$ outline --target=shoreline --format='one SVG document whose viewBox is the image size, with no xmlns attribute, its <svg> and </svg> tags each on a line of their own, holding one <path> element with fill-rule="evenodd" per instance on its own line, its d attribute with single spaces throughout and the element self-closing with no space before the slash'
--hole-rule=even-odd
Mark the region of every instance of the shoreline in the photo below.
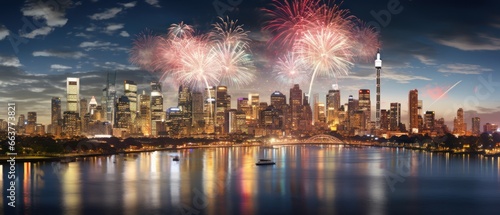
<svg viewBox="0 0 500 215">
<path fill-rule="evenodd" d="M 148 152 L 161 151 L 169 151 L 189 149 L 217 148 L 242 147 L 255 147 L 261 145 L 218 145 L 214 146 L 195 146 L 176 148 L 161 148 L 126 151 L 117 152 L 109 153 L 98 153 L 80 154 L 72 155 L 72 154 L 57 156 L 29 155 L 25 156 L 15 156 L 15 160 L 21 162 L 36 162 L 49 161 L 70 162 L 74 161 L 78 158 L 89 157 L 93 157 L 108 156 L 122 154 L 132 154 Z M 483 152 L 453 152 L 453 150 L 432 150 L 420 148 L 411 147 L 393 146 L 386 146 L 376 145 L 372 144 L 368 145 L 359 144 L 354 147 L 366 147 L 389 148 L 403 148 L 408 150 L 417 151 L 423 151 L 431 153 L 445 154 L 456 155 L 481 155 L 485 157 L 500 157 L 500 154 L 486 154 Z M 7 156 L 0 156 L 0 164 L 8 163 L 6 162 L 11 157 Z M 298 145 L 296 144 L 276 144 L 281 146 L 290 145 Z M 330 144 L 325 144 L 317 143 L 320 145 L 332 145 Z M 338 144 L 344 146 L 350 146 L 343 144 Z"/>
</svg>

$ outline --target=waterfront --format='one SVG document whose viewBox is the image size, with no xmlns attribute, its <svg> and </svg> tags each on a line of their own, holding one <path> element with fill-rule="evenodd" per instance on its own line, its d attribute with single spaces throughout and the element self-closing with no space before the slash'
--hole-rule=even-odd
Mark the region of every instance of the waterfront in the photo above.
<svg viewBox="0 0 500 215">
<path fill-rule="evenodd" d="M 17 209 L 20 214 L 224 214 L 440 214 L 496 214 L 500 209 L 496 204 L 500 201 L 500 158 L 484 158 L 479 155 L 448 155 L 394 148 L 325 146 L 315 145 L 281 146 L 277 149 L 262 149 L 258 147 L 231 147 L 149 152 L 130 154 L 79 158 L 76 162 L 64 163 L 55 162 L 19 163 L 16 168 L 20 183 Z M 5 164 L 2 168 L 2 212 L 8 214 L 5 207 L 6 169 Z M 273 166 L 256 166 L 255 162 L 260 158 L 270 158 L 277 163 Z M 176 154 L 180 159 L 179 163 L 171 160 Z"/>
</svg>

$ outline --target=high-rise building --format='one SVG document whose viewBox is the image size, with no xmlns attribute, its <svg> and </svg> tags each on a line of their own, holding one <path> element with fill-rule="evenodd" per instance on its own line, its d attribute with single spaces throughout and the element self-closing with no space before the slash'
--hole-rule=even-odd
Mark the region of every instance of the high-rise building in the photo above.
<svg viewBox="0 0 500 215">
<path fill-rule="evenodd" d="M 87 99 L 83 98 L 81 99 L 80 100 L 80 113 L 79 111 L 80 118 L 83 118 L 84 115 L 88 113 L 88 103 Z"/>
<path fill-rule="evenodd" d="M 375 62 L 375 67 L 377 71 L 376 74 L 377 78 L 376 79 L 376 129 L 379 129 L 380 127 L 380 114 L 381 116 L 380 107 L 380 74 L 382 66 L 382 61 L 380 58 L 380 53 L 378 50 Z"/>
<path fill-rule="evenodd" d="M 105 104 L 106 110 L 105 119 L 110 123 L 113 128 L 113 123 L 115 122 L 115 118 L 116 88 L 116 71 L 113 72 L 108 72 L 107 75 L 107 81 L 105 90 L 105 101 L 106 102 L 101 105 Z"/>
<path fill-rule="evenodd" d="M 61 99 L 58 97 L 52 97 L 51 104 L 51 124 L 54 125 L 60 125 L 62 119 L 61 104 Z"/>
<path fill-rule="evenodd" d="M 18 122 L 17 126 L 21 128 L 23 128 L 25 125 L 25 119 L 26 121 L 25 116 L 24 114 L 20 114 L 18 118 Z"/>
<path fill-rule="evenodd" d="M 336 112 L 338 112 L 341 105 L 340 96 L 340 90 L 329 90 L 328 94 L 326 96 L 326 120 L 331 129 L 333 127 L 335 123 L 334 122 L 339 120 L 335 120 Z"/>
<path fill-rule="evenodd" d="M 320 102 L 318 103 L 316 103 L 316 107 L 315 108 L 317 111 L 316 110 L 315 115 L 317 115 L 318 122 L 322 123 L 326 123 L 326 117 L 325 108 L 325 104 Z"/>
<path fill-rule="evenodd" d="M 150 83 L 152 89 L 151 94 L 151 127 L 152 135 L 154 136 L 158 136 L 162 129 L 162 124 L 165 120 L 165 114 L 166 114 L 163 109 L 163 95 L 161 89 L 161 84 L 157 82 L 151 82 L 151 85 Z"/>
<path fill-rule="evenodd" d="M 192 94 L 192 102 L 191 106 L 192 108 L 192 126 L 196 126 L 194 127 L 199 128 L 203 125 L 204 121 L 204 114 L 203 110 L 204 106 L 203 95 L 202 93 L 198 91 L 194 91 Z"/>
<path fill-rule="evenodd" d="M 98 105 L 96 100 L 94 96 L 92 96 L 90 101 L 89 104 L 89 112 L 91 116 L 94 115 L 96 109 Z"/>
<path fill-rule="evenodd" d="M 28 119 L 27 117 L 28 124 L 27 122 L 28 126 L 30 124 L 36 125 L 37 121 L 37 112 L 28 112 Z"/>
<path fill-rule="evenodd" d="M 464 120 L 464 112 L 462 108 L 459 108 L 457 111 L 457 116 L 454 121 L 454 128 L 453 133 L 460 136 L 465 135 L 466 132 L 466 128 Z"/>
<path fill-rule="evenodd" d="M 282 109 L 283 105 L 286 105 L 286 96 L 280 92 L 278 91 L 276 91 L 272 93 L 270 97 L 271 105 L 275 107 L 274 108 L 278 109 Z"/>
<path fill-rule="evenodd" d="M 434 131 L 435 129 L 435 112 L 433 111 L 426 111 L 424 119 L 424 130 L 430 132 Z"/>
<path fill-rule="evenodd" d="M 216 97 L 215 99 L 216 93 L 216 87 L 212 86 L 211 87 L 205 88 L 204 97 L 204 110 L 205 116 L 204 114 L 205 128 L 205 132 L 209 134 L 215 132 L 215 124 L 214 119 L 215 121 L 216 101 Z"/>
<path fill-rule="evenodd" d="M 114 128 L 119 128 L 130 129 L 131 121 L 130 101 L 128 97 L 124 95 L 119 98 L 117 103 L 116 106 L 116 115 L 115 120 L 116 120 Z"/>
<path fill-rule="evenodd" d="M 418 109 L 419 111 L 418 104 L 418 90 L 416 89 L 412 90 L 410 90 L 409 95 L 409 104 L 408 102 L 409 110 L 409 131 L 412 133 L 418 133 L 419 123 L 419 117 Z"/>
<path fill-rule="evenodd" d="M 363 89 L 359 90 L 359 105 L 358 109 L 365 112 L 364 117 L 364 125 L 367 126 L 363 129 L 368 129 L 368 125 L 370 124 L 371 120 L 371 107 L 370 90 L 366 89 Z"/>
<path fill-rule="evenodd" d="M 142 132 L 144 136 L 151 136 L 152 132 L 151 127 L 152 120 L 151 119 L 151 97 L 144 92 L 146 91 L 143 91 L 143 92 L 140 96 L 139 112 L 141 120 L 140 124 L 141 128 L 141 132 Z"/>
<path fill-rule="evenodd" d="M 498 125 L 489 123 L 486 123 L 483 127 L 483 131 L 488 133 L 491 134 L 495 132 L 497 132 L 498 128 Z"/>
<path fill-rule="evenodd" d="M 230 109 L 225 112 L 225 116 L 224 129 L 227 133 L 234 133 L 239 131 L 238 126 L 237 114 L 237 110 L 235 109 Z"/>
<path fill-rule="evenodd" d="M 227 87 L 225 86 L 219 86 L 217 87 L 216 98 L 216 126 L 217 132 L 222 134 L 226 134 L 228 133 L 225 129 L 224 125 L 225 119 L 225 112 L 230 109 L 231 102 L 230 99 L 231 98 L 228 94 Z"/>
<path fill-rule="evenodd" d="M 400 130 L 401 118 L 401 103 L 390 103 L 390 112 L 389 116 L 390 120 L 389 125 L 389 130 L 392 131 L 396 131 Z"/>
<path fill-rule="evenodd" d="M 480 118 L 478 117 L 473 117 L 472 120 L 472 134 L 478 136 L 479 136 L 481 132 L 480 131 Z"/>
<path fill-rule="evenodd" d="M 290 99 L 289 97 L 290 103 L 289 101 L 290 106 L 292 130 L 298 130 L 299 126 L 299 122 L 302 117 L 301 118 L 302 112 L 302 104 L 303 102 L 302 91 L 297 83 L 290 90 Z"/>
<path fill-rule="evenodd" d="M 131 123 L 134 123 L 135 125 L 135 119 L 137 115 L 137 99 L 138 101 L 137 92 L 137 85 L 134 81 L 126 80 L 124 82 L 124 93 L 126 97 L 127 97 L 129 101 L 130 119 Z"/>
<path fill-rule="evenodd" d="M 248 97 L 249 101 L 249 105 L 251 110 L 251 114 L 250 119 L 252 122 L 256 122 L 259 118 L 260 117 L 259 110 L 259 105 L 260 101 L 259 98 L 259 94 L 251 93 Z"/>
<path fill-rule="evenodd" d="M 66 111 L 70 111 L 77 112 L 78 114 L 79 110 L 78 104 L 79 98 L 79 91 L 80 89 L 79 78 L 74 78 L 68 77 L 67 80 L 67 106 Z"/>
<path fill-rule="evenodd" d="M 62 130 L 67 137 L 71 137 L 80 135 L 80 127 L 81 123 L 80 120 L 79 115 L 77 112 L 71 111 L 65 111 L 63 114 L 63 123 Z"/>
<path fill-rule="evenodd" d="M 387 109 L 383 109 L 381 110 L 380 111 L 380 125 L 379 129 L 386 131 L 389 130 L 390 119 L 389 115 L 390 111 L 385 110 Z"/>
</svg>

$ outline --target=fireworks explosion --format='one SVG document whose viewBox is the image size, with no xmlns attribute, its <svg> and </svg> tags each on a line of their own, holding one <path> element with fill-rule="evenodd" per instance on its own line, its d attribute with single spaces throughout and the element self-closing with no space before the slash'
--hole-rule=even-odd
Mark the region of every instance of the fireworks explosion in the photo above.
<svg viewBox="0 0 500 215">
<path fill-rule="evenodd" d="M 155 71 L 154 63 L 156 55 L 155 54 L 156 48 L 158 44 L 158 38 L 152 35 L 150 31 L 146 30 L 146 31 L 138 35 L 134 42 L 133 41 L 133 46 L 130 52 L 130 57 L 129 61 L 134 64 L 145 70 L 150 71 Z"/>
<path fill-rule="evenodd" d="M 298 58 L 293 52 L 289 52 L 288 54 L 283 57 L 279 58 L 276 64 L 273 68 L 273 72 L 276 80 L 288 87 L 296 83 L 304 83 L 307 81 L 308 71 L 307 67 L 303 61 L 303 60 Z"/>
<path fill-rule="evenodd" d="M 263 9 L 269 19 L 263 29 L 270 31 L 274 36 L 269 42 L 268 46 L 277 46 L 279 49 L 292 51 L 296 56 L 298 61 L 302 62 L 311 73 L 306 74 L 311 78 L 308 95 L 311 95 L 312 87 L 316 76 L 323 76 L 336 78 L 342 75 L 348 75 L 349 69 L 354 65 L 353 60 L 365 60 L 373 57 L 380 46 L 378 38 L 378 33 L 372 28 L 367 26 L 355 17 L 347 10 L 342 9 L 333 1 L 309 0 L 272 0 L 271 9 Z M 278 69 L 275 68 L 276 77 L 285 78 L 284 73 L 278 65 Z M 284 60 L 279 59 L 278 64 Z"/>
</svg>

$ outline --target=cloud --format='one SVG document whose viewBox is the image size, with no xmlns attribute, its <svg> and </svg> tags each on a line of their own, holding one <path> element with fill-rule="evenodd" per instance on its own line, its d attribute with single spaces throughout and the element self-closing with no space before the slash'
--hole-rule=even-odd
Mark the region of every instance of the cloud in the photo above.
<svg viewBox="0 0 500 215">
<path fill-rule="evenodd" d="M 435 60 L 433 59 L 431 59 L 424 55 L 416 54 L 413 56 L 416 58 L 422 63 L 426 65 L 436 65 Z"/>
<path fill-rule="evenodd" d="M 412 81 L 420 80 L 423 81 L 431 81 L 432 79 L 424 76 L 414 75 L 408 70 L 412 69 L 407 66 L 403 67 L 391 67 L 386 65 L 383 69 L 383 80 L 392 80 L 398 82 L 396 83 L 405 84 L 409 83 Z M 358 66 L 359 70 L 351 72 L 348 76 L 340 76 L 339 79 L 365 80 L 369 80 L 372 81 L 376 79 L 376 77 L 372 71 L 373 69 L 372 67 L 364 66 Z"/>
<path fill-rule="evenodd" d="M 72 67 L 58 64 L 53 64 L 49 67 L 53 70 L 60 71 L 64 71 L 70 69 L 72 69 Z"/>
<path fill-rule="evenodd" d="M 104 33 L 112 35 L 110 34 L 112 34 L 117 30 L 124 28 L 124 24 L 109 24 L 103 31 Z"/>
<path fill-rule="evenodd" d="M 481 67 L 483 66 L 478 65 L 466 64 L 457 63 L 453 64 L 449 64 L 443 65 L 439 70 L 438 68 L 438 72 L 445 73 L 459 74 L 472 75 L 482 74 L 483 72 L 487 72 L 492 71 L 492 69 Z"/>
<path fill-rule="evenodd" d="M 121 3 L 119 4 L 126 8 L 131 8 L 136 6 L 137 2 L 135 1 L 127 3 Z"/>
<path fill-rule="evenodd" d="M 103 64 L 94 63 L 94 66 L 101 69 L 105 69 L 110 70 L 108 69 L 123 70 L 138 70 L 139 68 L 135 66 L 130 65 L 126 65 L 115 62 L 110 62 L 108 61 Z"/>
<path fill-rule="evenodd" d="M 128 49 L 123 47 L 119 47 L 119 45 L 115 43 L 108 42 L 94 41 L 91 42 L 89 41 L 85 42 L 82 42 L 79 46 L 80 48 L 84 48 L 86 50 L 84 51 L 96 50 L 115 51 L 128 51 Z"/>
<path fill-rule="evenodd" d="M 25 33 L 20 36 L 28 38 L 32 39 L 36 37 L 37 36 L 45 36 L 51 33 L 54 29 L 54 28 L 45 26 L 47 27 L 44 27 L 34 30 L 33 31 L 29 33 Z"/>
<path fill-rule="evenodd" d="M 125 31 L 121 31 L 120 36 L 125 37 L 130 37 L 130 34 L 129 33 Z"/>
<path fill-rule="evenodd" d="M 94 37 L 92 35 L 86 34 L 82 32 L 78 33 L 75 34 L 75 36 L 78 37 L 88 38 L 87 39 Z"/>
<path fill-rule="evenodd" d="M 496 51 L 500 50 L 500 38 L 483 33 L 479 33 L 474 35 L 459 35 L 453 36 L 449 38 L 445 38 L 441 39 L 442 38 L 433 39 L 439 44 L 451 47 L 465 51 Z"/>
<path fill-rule="evenodd" d="M 157 0 L 146 0 L 146 4 L 147 3 L 155 7 L 159 8 L 162 6 L 159 5 L 159 1 Z"/>
<path fill-rule="evenodd" d="M 41 51 L 35 51 L 31 54 L 34 56 L 37 57 L 52 57 L 65 58 L 65 59 L 69 58 L 74 59 L 79 59 L 86 56 L 87 55 L 83 53 L 78 51 L 71 51 L 51 50 L 43 50 Z"/>
<path fill-rule="evenodd" d="M 67 8 L 71 5 L 71 1 L 60 0 L 58 1 L 44 1 L 32 0 L 34 1 L 29 1 L 25 4 L 21 10 L 24 16 L 28 16 L 37 19 L 45 19 L 47 26 L 52 27 L 61 27 L 65 25 L 68 20 L 65 16 L 65 12 Z"/>
<path fill-rule="evenodd" d="M 0 41 L 4 39 L 8 36 L 9 36 L 9 31 L 5 26 L 0 24 Z"/>
<path fill-rule="evenodd" d="M 17 57 L 13 56 L 4 56 L 0 55 L 0 64 L 1 66 L 16 67 L 21 67 L 22 65 Z"/>
<path fill-rule="evenodd" d="M 120 8 L 116 7 L 117 8 L 111 8 L 105 11 L 100 13 L 96 13 L 90 16 L 89 17 L 93 20 L 104 20 L 113 18 L 124 9 Z"/>
</svg>

